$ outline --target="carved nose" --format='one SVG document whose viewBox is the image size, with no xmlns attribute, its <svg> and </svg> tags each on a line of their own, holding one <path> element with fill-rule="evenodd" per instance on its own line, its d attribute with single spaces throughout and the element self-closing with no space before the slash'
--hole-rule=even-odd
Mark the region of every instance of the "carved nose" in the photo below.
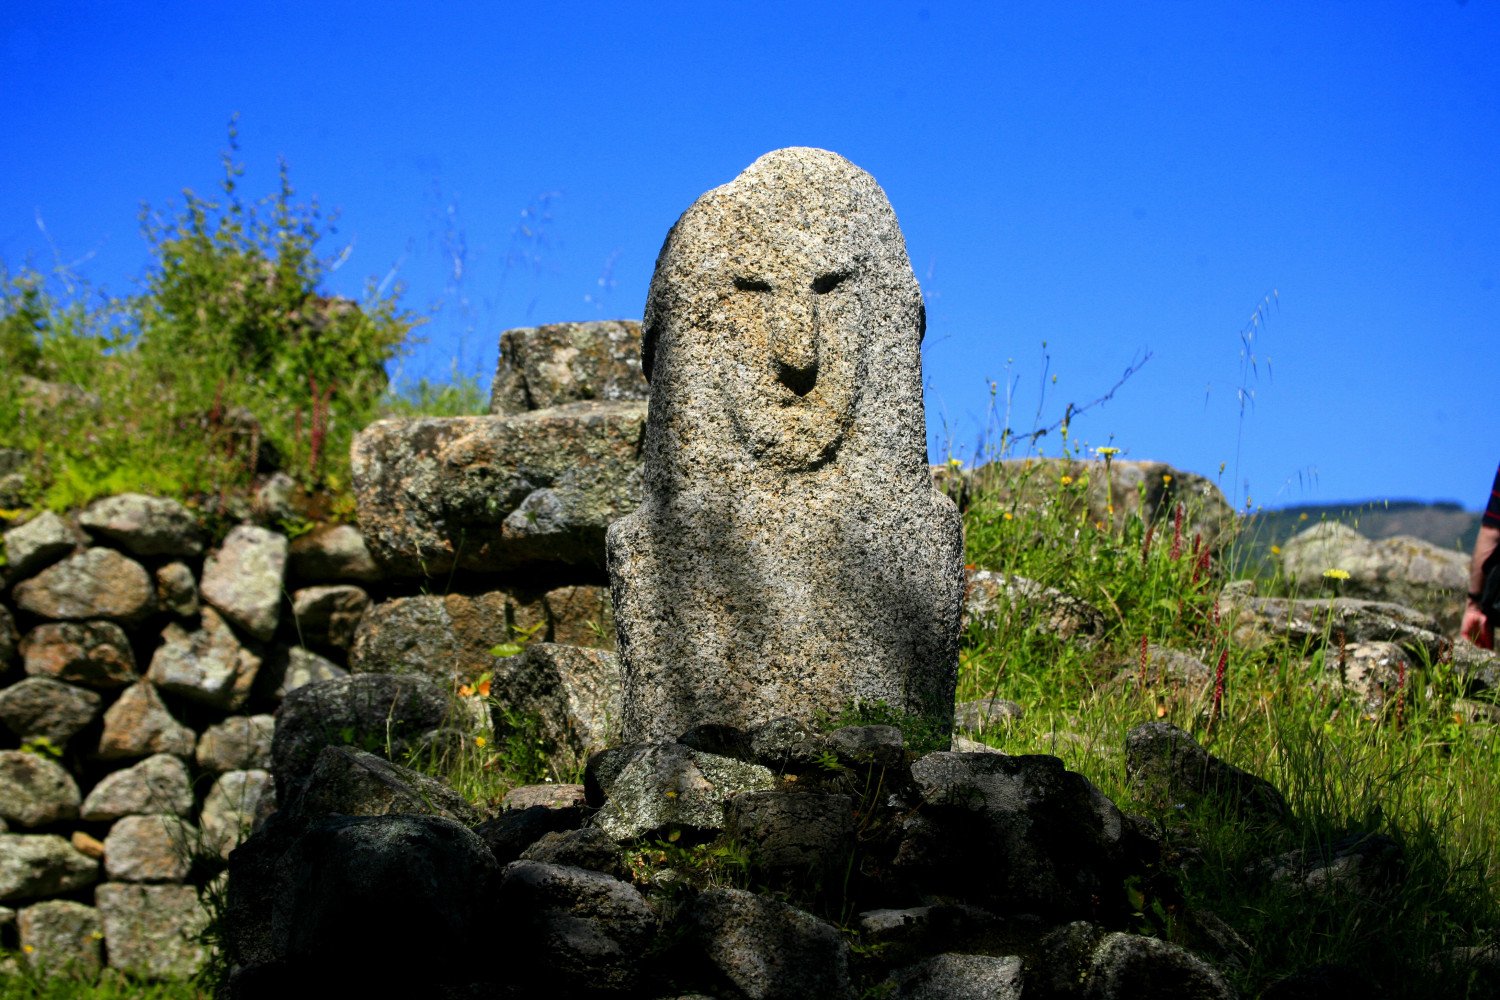
<svg viewBox="0 0 1500 1000">
<path fill-rule="evenodd" d="M 816 307 L 809 308 L 805 302 L 794 301 L 778 314 L 771 342 L 777 379 L 799 397 L 807 395 L 815 387 L 818 371 L 818 328 Z"/>
</svg>

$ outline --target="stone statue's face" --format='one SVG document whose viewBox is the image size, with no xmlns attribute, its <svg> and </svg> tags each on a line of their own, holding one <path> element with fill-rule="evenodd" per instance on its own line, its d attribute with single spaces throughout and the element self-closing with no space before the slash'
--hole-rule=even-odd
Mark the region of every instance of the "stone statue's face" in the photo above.
<svg viewBox="0 0 1500 1000">
<path fill-rule="evenodd" d="M 739 439 L 755 459 L 789 469 L 811 469 L 831 459 L 851 426 L 864 372 L 862 282 L 866 277 L 843 248 L 835 246 L 800 246 L 751 237 L 722 274 L 719 299 L 725 342 L 717 374 L 721 394 Z"/>
</svg>

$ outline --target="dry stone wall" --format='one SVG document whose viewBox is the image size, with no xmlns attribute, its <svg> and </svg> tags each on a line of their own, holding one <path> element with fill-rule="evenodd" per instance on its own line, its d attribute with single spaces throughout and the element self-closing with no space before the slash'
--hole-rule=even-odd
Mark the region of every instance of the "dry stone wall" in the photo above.
<svg viewBox="0 0 1500 1000">
<path fill-rule="evenodd" d="M 230 852 L 278 808 L 278 761 L 272 750 L 278 712 L 289 698 L 311 707 L 324 743 L 383 740 L 390 683 L 420 683 L 431 711 L 426 730 L 487 726 L 483 706 L 471 699 L 468 715 L 453 720 L 454 689 L 492 671 L 516 688 L 519 709 L 562 718 L 555 739 L 573 757 L 603 741 L 614 665 L 610 649 L 614 641 L 607 587 L 589 573 L 539 560 L 527 573 L 459 579 L 443 594 L 379 565 L 354 525 L 325 525 L 290 536 L 273 525 L 246 523 L 212 539 L 193 510 L 170 499 L 122 494 L 66 516 L 48 511 L 4 524 L 0 603 L 0 946 L 41 967 L 87 971 L 107 966 L 149 978 L 190 977 L 209 959 L 200 940 Z M 329 726 L 348 690 L 371 693 L 371 724 Z M 585 695 L 578 728 L 553 703 L 570 701 L 569 682 Z M 508 662 L 491 651 L 509 643 L 537 650 Z"/>
</svg>

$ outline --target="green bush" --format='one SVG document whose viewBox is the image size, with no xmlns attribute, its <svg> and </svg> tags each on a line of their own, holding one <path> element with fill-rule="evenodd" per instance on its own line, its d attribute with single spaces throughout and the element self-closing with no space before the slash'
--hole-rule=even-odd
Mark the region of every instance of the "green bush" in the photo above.
<svg viewBox="0 0 1500 1000">
<path fill-rule="evenodd" d="M 397 296 L 370 292 L 361 304 L 325 293 L 326 266 L 316 253 L 326 227 L 315 204 L 296 203 L 284 162 L 277 192 L 254 202 L 240 197 L 237 135 L 231 125 L 219 201 L 184 192 L 184 205 L 165 216 L 144 209 L 142 228 L 153 258 L 139 295 L 124 300 L 92 296 L 66 273 L 45 275 L 30 267 L 5 278 L 0 290 L 0 444 L 31 454 L 29 503 L 59 509 L 80 505 L 98 496 L 131 490 L 178 496 L 226 513 L 272 466 L 290 473 L 307 493 L 333 496 L 324 508 L 348 509 L 348 447 L 355 433 L 380 415 L 387 388 L 385 365 L 401 352 L 417 319 L 400 308 Z"/>
</svg>

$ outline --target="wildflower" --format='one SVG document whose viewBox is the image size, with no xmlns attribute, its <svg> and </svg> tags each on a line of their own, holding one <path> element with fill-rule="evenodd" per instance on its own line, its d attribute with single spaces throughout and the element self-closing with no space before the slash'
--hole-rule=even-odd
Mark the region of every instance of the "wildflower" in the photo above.
<svg viewBox="0 0 1500 1000">
<path fill-rule="evenodd" d="M 1013 520 L 1013 515 L 1010 511 L 1003 512 L 1003 519 L 1007 521 Z"/>
<path fill-rule="evenodd" d="M 1308 515 L 1305 511 L 1299 515 L 1298 521 L 1304 521 L 1308 520 Z"/>
<path fill-rule="evenodd" d="M 1174 516 L 1173 539 L 1170 550 L 1170 559 L 1175 562 L 1180 557 L 1182 550 L 1182 532 L 1185 515 L 1185 511 L 1183 506 L 1180 502 L 1176 507 Z"/>
<path fill-rule="evenodd" d="M 474 741 L 477 748 L 484 748 L 488 742 L 484 736 L 476 736 Z"/>
<path fill-rule="evenodd" d="M 1119 453 L 1121 449 L 1117 447 L 1107 446 L 1096 448 L 1096 453 L 1099 457 L 1107 459 Z"/>
<path fill-rule="evenodd" d="M 1149 555 L 1154 534 L 1155 525 L 1152 523 L 1147 526 L 1146 532 L 1143 541 L 1141 553 L 1141 562 L 1143 569 L 1147 564 Z"/>
<path fill-rule="evenodd" d="M 1326 578 L 1337 581 L 1344 581 L 1350 579 L 1350 572 L 1339 568 L 1331 568 L 1325 570 L 1322 575 Z"/>
<path fill-rule="evenodd" d="M 1210 713 L 1209 728 L 1211 728 L 1220 715 L 1224 691 L 1224 685 L 1228 654 L 1228 649 L 1222 651 L 1216 668 L 1213 698 Z"/>
<path fill-rule="evenodd" d="M 1164 486 L 1170 485 L 1173 477 L 1169 474 L 1162 474 L 1162 482 Z"/>
<path fill-rule="evenodd" d="M 1066 487 L 1073 483 L 1073 478 L 1069 475 L 1063 475 L 1060 480 L 1062 486 Z"/>
<path fill-rule="evenodd" d="M 1143 633 L 1140 641 L 1139 664 L 1139 685 L 1140 689 L 1144 690 L 1147 682 L 1147 670 L 1149 658 L 1148 649 L 1148 637 Z"/>
<path fill-rule="evenodd" d="M 1272 555 L 1281 555 L 1281 548 L 1276 545 L 1271 545 L 1270 551 Z"/>
<path fill-rule="evenodd" d="M 955 457 L 950 457 L 947 461 L 947 466 L 952 469 L 957 470 L 962 468 L 963 464 L 962 460 Z"/>
</svg>

